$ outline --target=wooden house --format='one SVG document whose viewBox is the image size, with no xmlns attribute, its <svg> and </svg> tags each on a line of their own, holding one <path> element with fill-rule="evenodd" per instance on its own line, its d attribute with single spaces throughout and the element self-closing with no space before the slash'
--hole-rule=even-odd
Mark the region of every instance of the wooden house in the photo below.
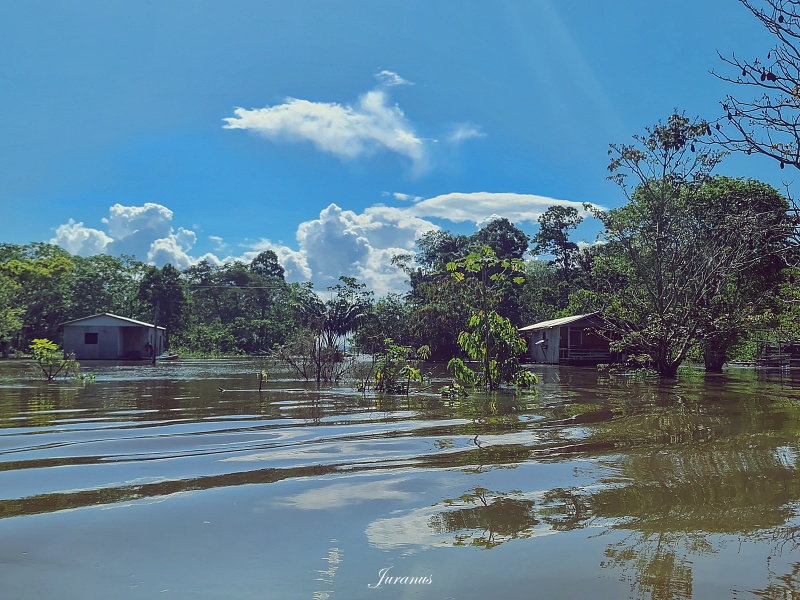
<svg viewBox="0 0 800 600">
<path fill-rule="evenodd" d="M 147 359 L 164 351 L 165 328 L 108 313 L 102 313 L 64 323 L 63 346 L 65 352 L 74 353 L 79 360 L 112 359 Z"/>
<path fill-rule="evenodd" d="M 603 324 L 597 312 L 546 321 L 520 328 L 519 332 L 527 338 L 531 362 L 550 364 L 575 364 L 592 365 L 615 362 L 621 358 L 617 353 L 611 351 L 608 341 L 598 334 L 597 330 Z"/>
</svg>

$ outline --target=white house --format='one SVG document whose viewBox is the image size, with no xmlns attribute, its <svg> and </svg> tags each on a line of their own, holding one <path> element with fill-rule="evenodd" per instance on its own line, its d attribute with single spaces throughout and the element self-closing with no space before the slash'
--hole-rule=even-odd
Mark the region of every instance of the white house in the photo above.
<svg viewBox="0 0 800 600">
<path fill-rule="evenodd" d="M 63 327 L 63 347 L 65 352 L 74 353 L 79 360 L 112 359 L 145 359 L 162 353 L 164 349 L 165 328 L 108 313 L 102 313 L 67 322 Z"/>
</svg>

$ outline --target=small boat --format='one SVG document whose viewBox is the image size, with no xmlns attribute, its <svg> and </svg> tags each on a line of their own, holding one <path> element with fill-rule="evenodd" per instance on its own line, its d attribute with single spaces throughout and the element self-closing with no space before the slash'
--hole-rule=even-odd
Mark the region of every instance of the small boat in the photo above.
<svg viewBox="0 0 800 600">
<path fill-rule="evenodd" d="M 179 358 L 179 354 L 166 354 L 164 355 L 160 355 L 156 357 L 156 360 L 175 360 Z"/>
</svg>

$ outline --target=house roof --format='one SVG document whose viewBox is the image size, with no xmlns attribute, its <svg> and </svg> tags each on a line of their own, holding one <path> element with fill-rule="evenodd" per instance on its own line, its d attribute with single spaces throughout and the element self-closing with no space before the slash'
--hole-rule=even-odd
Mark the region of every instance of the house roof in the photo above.
<svg viewBox="0 0 800 600">
<path fill-rule="evenodd" d="M 519 328 L 519 332 L 526 332 L 547 329 L 576 322 L 596 315 L 598 313 L 589 313 L 587 314 L 577 315 L 550 320 Z"/>
<path fill-rule="evenodd" d="M 90 320 L 104 317 L 112 320 L 119 321 L 118 326 L 135 326 L 153 328 L 153 324 L 148 323 L 129 318 L 123 317 L 109 313 L 100 313 L 97 314 L 65 322 L 63 326 L 80 324 Z M 157 329 L 164 330 L 166 329 L 162 326 L 158 326 Z"/>
</svg>

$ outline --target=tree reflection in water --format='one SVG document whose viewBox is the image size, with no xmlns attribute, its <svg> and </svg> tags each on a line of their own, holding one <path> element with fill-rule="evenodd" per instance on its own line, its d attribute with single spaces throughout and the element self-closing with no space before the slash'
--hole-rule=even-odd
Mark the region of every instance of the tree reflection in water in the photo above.
<svg viewBox="0 0 800 600">
<path fill-rule="evenodd" d="M 595 455 L 605 476 L 591 486 L 528 492 L 503 492 L 474 488 L 457 499 L 445 502 L 451 506 L 429 518 L 429 527 L 437 533 L 455 533 L 452 544 L 493 548 L 510 540 L 532 537 L 535 532 L 565 532 L 591 527 L 602 536 L 615 531 L 628 533 L 606 546 L 600 567 L 617 571 L 630 585 L 631 597 L 661 599 L 692 598 L 694 585 L 693 558 L 720 553 L 729 543 L 765 543 L 773 556 L 800 548 L 800 485 L 797 440 L 800 429 L 800 409 L 797 402 L 779 399 L 769 404 L 724 407 L 737 418 L 726 418 L 712 408 L 693 405 L 625 416 L 594 425 L 573 451 Z M 800 563 L 795 563 L 787 575 L 770 574 L 767 588 L 746 592 L 760 598 L 800 598 Z M 545 461 L 563 460 L 565 445 L 532 450 Z"/>
<path fill-rule="evenodd" d="M 779 575 L 774 572 L 771 568 L 769 557 L 767 560 L 768 580 L 768 585 L 763 589 L 750 590 L 746 593 L 765 600 L 797 600 L 800 596 L 800 562 L 796 562 L 791 565 L 789 572 Z M 737 590 L 732 590 L 732 597 L 739 598 L 741 592 Z"/>
<path fill-rule="evenodd" d="M 509 540 L 530 537 L 539 521 L 536 517 L 535 501 L 511 496 L 520 495 L 520 492 L 512 492 L 507 496 L 478 487 L 456 499 L 444 501 L 448 505 L 465 507 L 440 512 L 429 519 L 429 526 L 437 533 L 456 533 L 453 545 L 458 546 L 468 545 L 489 548 L 495 547 Z"/>
</svg>

